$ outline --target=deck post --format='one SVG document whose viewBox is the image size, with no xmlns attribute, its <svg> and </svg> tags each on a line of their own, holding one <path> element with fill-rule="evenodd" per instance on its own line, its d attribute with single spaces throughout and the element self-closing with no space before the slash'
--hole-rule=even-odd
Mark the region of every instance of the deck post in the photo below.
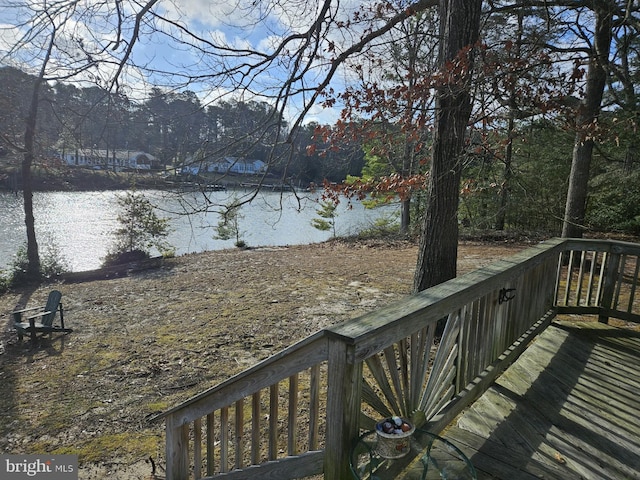
<svg viewBox="0 0 640 480">
<path fill-rule="evenodd" d="M 186 480 L 189 476 L 188 442 L 189 436 L 188 424 L 184 425 L 175 425 L 176 420 L 175 415 L 171 414 L 166 419 L 166 468 L 167 480 Z"/>
<path fill-rule="evenodd" d="M 620 261 L 620 256 L 621 252 L 619 247 L 613 246 L 610 253 L 607 258 L 607 262 L 606 266 L 602 297 L 599 306 L 601 311 L 610 311 L 612 307 L 613 298 L 617 280 Z M 601 312 L 597 320 L 601 323 L 608 324 L 609 319 L 609 315 L 605 315 Z"/>
<path fill-rule="evenodd" d="M 349 453 L 359 432 L 359 419 L 361 407 L 362 371 L 362 362 L 354 362 L 354 345 L 345 343 L 343 339 L 336 337 L 330 337 L 328 344 L 328 374 L 325 451 L 324 462 L 324 478 L 330 480 L 345 480 L 351 478 L 349 463 Z"/>
</svg>

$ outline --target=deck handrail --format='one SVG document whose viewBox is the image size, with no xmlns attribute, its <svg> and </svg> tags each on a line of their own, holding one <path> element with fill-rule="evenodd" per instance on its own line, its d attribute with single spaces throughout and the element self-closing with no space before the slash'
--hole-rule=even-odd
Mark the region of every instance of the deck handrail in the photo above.
<svg viewBox="0 0 640 480">
<path fill-rule="evenodd" d="M 492 264 L 352 320 L 324 329 L 220 384 L 157 416 L 166 422 L 167 479 L 202 478 L 202 464 L 208 478 L 291 478 L 323 473 L 327 479 L 349 478 L 348 449 L 362 428 L 370 428 L 375 418 L 397 413 L 438 432 L 489 386 L 493 379 L 525 349 L 530 339 L 545 328 L 558 312 L 596 314 L 602 322 L 611 317 L 640 322 L 640 304 L 636 298 L 640 260 L 640 245 L 608 240 L 552 239 Z M 437 350 L 433 341 L 438 320 L 448 319 Z M 202 419 L 207 422 L 203 439 Z"/>
</svg>

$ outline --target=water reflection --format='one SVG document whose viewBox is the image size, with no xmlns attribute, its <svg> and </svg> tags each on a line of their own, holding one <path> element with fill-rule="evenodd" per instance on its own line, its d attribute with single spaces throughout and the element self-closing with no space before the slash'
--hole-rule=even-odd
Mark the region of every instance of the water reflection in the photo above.
<svg viewBox="0 0 640 480">
<path fill-rule="evenodd" d="M 34 212 L 36 220 L 36 232 L 41 252 L 45 252 L 48 246 L 55 246 L 72 271 L 82 271 L 99 267 L 112 242 L 112 233 L 118 226 L 117 219 L 118 211 L 117 196 L 123 192 L 106 191 L 102 192 L 37 192 L 34 196 Z M 249 204 L 243 205 L 239 222 L 241 237 L 250 246 L 276 246 L 314 243 L 327 240 L 332 233 L 319 231 L 311 226 L 311 220 L 316 217 L 318 195 L 308 194 L 298 197 L 289 192 L 259 192 Z M 246 199 L 255 193 L 247 191 L 208 192 L 206 197 L 198 192 L 176 195 L 165 191 L 151 190 L 143 193 L 159 210 L 159 215 L 170 219 L 171 231 L 167 241 L 175 247 L 177 255 L 196 252 L 233 248 L 234 240 L 214 240 L 215 228 L 220 219 L 219 211 L 221 207 L 236 199 Z M 2 192 L 0 198 L 0 268 L 5 268 L 11 264 L 18 248 L 26 242 L 22 197 Z M 346 203 L 339 206 L 336 227 L 338 235 L 352 234 L 374 223 L 376 218 L 394 213 L 395 207 L 367 211 L 360 203 L 355 203 L 349 208 Z M 194 210 L 200 210 L 197 214 L 185 215 Z"/>
</svg>

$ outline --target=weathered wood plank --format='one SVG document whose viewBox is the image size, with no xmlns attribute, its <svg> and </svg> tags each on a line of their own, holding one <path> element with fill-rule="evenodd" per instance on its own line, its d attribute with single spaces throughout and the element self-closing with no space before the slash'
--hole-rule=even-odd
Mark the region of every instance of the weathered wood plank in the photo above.
<svg viewBox="0 0 640 480">
<path fill-rule="evenodd" d="M 323 472 L 323 465 L 324 455 L 322 451 L 313 451 L 294 457 L 288 457 L 271 462 L 267 462 L 257 466 L 252 466 L 242 469 L 229 472 L 211 477 L 204 478 L 201 480 L 216 480 L 220 479 L 229 480 L 245 480 L 250 478 L 254 478 L 264 480 L 282 480 L 293 479 L 320 474 Z"/>
<path fill-rule="evenodd" d="M 235 468 L 239 468 L 243 467 L 244 448 L 245 444 L 243 439 L 244 433 L 244 399 L 241 399 L 235 402 L 235 429 L 234 427 L 235 435 L 233 441 L 235 457 Z"/>
<path fill-rule="evenodd" d="M 627 412 L 627 401 L 612 397 L 607 397 L 610 393 L 606 386 L 595 388 L 589 382 L 585 382 L 581 379 L 573 387 L 563 384 L 562 379 L 550 373 L 554 384 L 547 387 L 547 398 L 562 402 L 566 401 L 572 406 L 585 410 L 586 416 L 591 411 L 597 411 L 599 416 L 612 424 L 617 424 L 618 428 L 624 428 L 626 424 L 640 426 L 640 423 L 632 412 Z M 512 368 L 513 378 L 503 378 L 499 380 L 500 384 L 515 391 L 513 377 L 522 376 L 529 369 L 528 362 L 522 361 Z"/>
<path fill-rule="evenodd" d="M 563 454 L 566 447 L 574 445 L 583 452 L 591 455 L 601 464 L 606 457 L 612 463 L 622 463 L 618 469 L 622 472 L 626 469 L 623 465 L 628 465 L 637 459 L 632 456 L 633 446 L 632 441 L 625 438 L 625 430 L 618 424 L 612 430 L 611 416 L 591 408 L 585 408 L 574 402 L 573 396 L 553 387 L 553 382 L 545 379 L 544 388 L 533 388 L 523 397 L 519 399 L 520 409 L 529 412 L 535 412 L 535 417 L 545 419 L 539 431 L 540 436 L 547 439 L 548 443 Z M 514 417 L 509 416 L 509 424 L 513 424 Z M 633 431 L 626 431 L 627 435 L 633 435 Z M 594 464 L 591 468 L 597 468 Z"/>
<path fill-rule="evenodd" d="M 320 414 L 320 390 L 321 372 L 319 364 L 311 367 L 310 376 L 309 424 L 309 445 L 308 449 L 311 451 L 318 449 L 319 440 Z"/>
<path fill-rule="evenodd" d="M 268 460 L 276 460 L 278 453 L 278 412 L 279 384 L 277 383 L 269 387 L 270 394 L 269 419 Z"/>
<path fill-rule="evenodd" d="M 353 346 L 335 339 L 330 339 L 328 347 L 329 351 L 328 367 L 331 374 L 328 379 L 327 392 L 327 418 L 332 420 L 327 422 L 326 431 L 324 466 L 325 478 L 338 479 L 349 478 L 350 474 L 349 459 L 349 453 L 353 440 L 358 436 L 361 407 L 361 394 L 362 388 L 363 362 L 358 362 L 354 364 L 348 361 L 353 357 Z"/>
<path fill-rule="evenodd" d="M 632 313 L 633 309 L 636 291 L 638 285 L 637 282 L 633 282 L 630 289 L 629 298 L 627 309 L 627 313 Z M 636 279 L 640 277 L 640 257 L 635 257 L 635 269 L 633 274 L 633 278 Z"/>
<path fill-rule="evenodd" d="M 258 464 L 261 458 L 260 448 L 261 432 L 260 434 L 261 400 L 260 392 L 255 392 L 252 397 L 252 416 L 251 439 L 251 464 Z"/>
<path fill-rule="evenodd" d="M 229 469 L 229 454 L 228 456 L 229 448 L 229 413 L 227 407 L 222 407 L 220 415 L 220 472 L 227 472 Z"/>
<path fill-rule="evenodd" d="M 594 323 L 592 329 L 555 324 L 537 338 L 528 349 L 459 419 L 456 426 L 446 429 L 446 437 L 463 448 L 479 471 L 479 478 L 551 478 L 595 480 L 640 479 L 640 421 L 636 418 L 640 407 L 640 368 L 640 334 Z M 627 362 L 623 373 L 617 371 L 620 358 Z"/>
<path fill-rule="evenodd" d="M 329 333 L 356 345 L 354 361 L 362 360 L 386 348 L 398 340 L 435 322 L 454 311 L 493 291 L 529 270 L 555 256 L 563 249 L 563 240 L 553 239 L 523 251 L 506 260 L 500 261 L 436 286 L 371 313 L 328 329 Z"/>
<path fill-rule="evenodd" d="M 206 451 L 207 461 L 207 470 L 206 468 L 207 475 L 212 475 L 215 471 L 215 454 L 214 456 L 215 448 L 215 417 L 213 413 L 207 415 L 207 422 L 206 427 L 207 431 L 206 436 L 207 453 Z"/>
<path fill-rule="evenodd" d="M 398 411 L 398 405 L 395 400 L 391 386 L 387 379 L 384 368 L 380 356 L 376 355 L 367 359 L 365 364 L 368 370 L 368 374 L 363 379 L 363 398 L 367 403 L 384 416 L 393 415 L 393 410 Z M 373 376 L 373 379 L 380 390 L 381 397 L 368 381 L 369 375 Z M 389 406 L 384 402 L 383 397 L 388 402 Z"/>
<path fill-rule="evenodd" d="M 195 480 L 199 480 L 201 478 L 202 470 L 202 420 L 199 418 L 194 421 L 193 438 L 194 436 L 194 476 Z"/>
<path fill-rule="evenodd" d="M 288 407 L 287 430 L 288 428 L 287 443 L 287 451 L 289 456 L 293 456 L 297 454 L 298 424 L 298 409 L 299 387 L 299 378 L 296 373 L 289 378 Z"/>
<path fill-rule="evenodd" d="M 549 463 L 546 459 L 532 459 L 529 454 L 503 445 L 487 438 L 457 427 L 453 425 L 444 432 L 445 437 L 454 440 L 456 444 L 471 461 L 477 472 L 479 480 L 490 479 L 513 480 L 537 480 L 542 479 L 583 480 L 581 476 L 568 470 L 562 463 L 554 462 Z"/>
<path fill-rule="evenodd" d="M 166 469 L 168 474 L 175 478 L 186 478 L 188 475 L 189 459 L 189 425 L 184 425 L 176 424 L 174 415 L 169 415 L 166 420 Z"/>
</svg>

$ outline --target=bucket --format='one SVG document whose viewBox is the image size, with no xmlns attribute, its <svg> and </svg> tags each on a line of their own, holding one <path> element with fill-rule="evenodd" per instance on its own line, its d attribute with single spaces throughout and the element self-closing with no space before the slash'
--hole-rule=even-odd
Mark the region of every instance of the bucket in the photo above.
<svg viewBox="0 0 640 480">
<path fill-rule="evenodd" d="M 400 419 L 402 423 L 408 425 L 409 429 L 398 433 L 386 433 L 381 426 L 386 422 L 393 422 L 393 419 L 385 419 L 376 425 L 377 442 L 376 451 L 381 457 L 390 459 L 403 457 L 409 453 L 411 444 L 410 445 L 411 436 L 415 430 L 415 426 L 413 425 L 405 419 Z"/>
</svg>

